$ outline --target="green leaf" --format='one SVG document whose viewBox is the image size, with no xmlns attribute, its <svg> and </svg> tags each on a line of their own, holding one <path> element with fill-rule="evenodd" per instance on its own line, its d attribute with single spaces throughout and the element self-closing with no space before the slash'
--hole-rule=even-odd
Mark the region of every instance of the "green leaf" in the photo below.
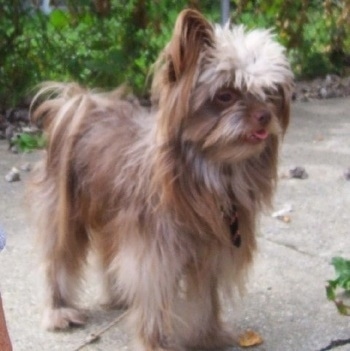
<svg viewBox="0 0 350 351">
<path fill-rule="evenodd" d="M 340 297 L 342 292 L 344 297 L 346 294 L 350 293 L 350 261 L 345 259 L 341 257 L 333 257 L 331 264 L 334 266 L 337 276 L 336 280 L 329 280 L 326 289 L 326 293 L 328 300 L 333 301 L 335 304 L 339 313 L 343 315 L 350 316 L 350 306 L 345 304 Z"/>
<path fill-rule="evenodd" d="M 335 300 L 335 290 L 334 286 L 333 286 L 330 284 L 326 286 L 326 293 L 328 300 L 333 301 Z"/>
<path fill-rule="evenodd" d="M 35 149 L 39 149 L 45 147 L 46 141 L 45 137 L 41 134 L 32 135 L 27 133 L 22 133 L 14 140 L 15 146 L 16 144 L 19 149 L 19 150 L 23 152 L 27 152 Z"/>
<path fill-rule="evenodd" d="M 345 316 L 349 316 L 350 314 L 350 306 L 345 305 L 342 301 L 339 301 L 335 302 L 337 309 L 340 314 Z"/>
<path fill-rule="evenodd" d="M 350 261 L 345 259 L 341 257 L 333 257 L 332 260 L 332 264 L 334 267 L 338 275 L 345 275 L 349 277 L 350 279 Z"/>
<path fill-rule="evenodd" d="M 50 14 L 50 22 L 55 28 L 60 29 L 68 25 L 69 25 L 69 19 L 67 13 L 59 9 L 54 9 Z"/>
</svg>

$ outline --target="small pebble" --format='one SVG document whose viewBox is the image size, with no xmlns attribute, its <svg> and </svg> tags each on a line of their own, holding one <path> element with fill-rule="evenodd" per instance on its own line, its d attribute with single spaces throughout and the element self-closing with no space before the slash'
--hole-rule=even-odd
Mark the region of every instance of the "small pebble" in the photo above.
<svg viewBox="0 0 350 351">
<path fill-rule="evenodd" d="M 288 214 L 293 211 L 293 209 L 292 205 L 288 205 L 290 204 L 286 205 L 281 209 L 277 211 L 272 214 L 272 217 L 282 221 L 285 223 L 289 223 L 291 222 L 291 218 Z"/>
<path fill-rule="evenodd" d="M 29 163 L 22 164 L 20 167 L 21 170 L 25 172 L 30 172 L 32 168 L 31 164 L 28 162 Z"/>
<path fill-rule="evenodd" d="M 12 153 L 17 154 L 19 153 L 17 146 L 11 146 L 10 150 L 11 150 Z"/>
<path fill-rule="evenodd" d="M 8 182 L 13 182 L 20 181 L 20 174 L 18 169 L 14 167 L 13 167 L 9 173 L 5 176 L 5 180 Z"/>
<path fill-rule="evenodd" d="M 328 97 L 329 93 L 327 89 L 324 87 L 323 86 L 320 90 L 320 97 L 324 99 Z"/>
<path fill-rule="evenodd" d="M 291 222 L 291 217 L 289 216 L 283 215 L 285 216 L 277 216 L 273 217 L 283 222 L 288 224 L 289 223 Z"/>
<path fill-rule="evenodd" d="M 346 180 L 350 180 L 350 168 L 348 169 L 344 172 L 344 177 Z"/>
<path fill-rule="evenodd" d="M 289 174 L 290 178 L 302 179 L 306 179 L 308 178 L 308 174 L 305 169 L 306 168 L 302 167 L 299 166 L 294 168 L 290 170 L 289 169 Z"/>
</svg>

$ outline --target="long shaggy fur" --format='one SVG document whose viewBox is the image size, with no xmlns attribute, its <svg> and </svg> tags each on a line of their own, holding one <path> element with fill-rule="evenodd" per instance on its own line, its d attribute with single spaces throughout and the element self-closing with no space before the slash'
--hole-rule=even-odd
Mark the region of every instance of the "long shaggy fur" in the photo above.
<svg viewBox="0 0 350 351">
<path fill-rule="evenodd" d="M 142 351 L 165 350 L 181 350 L 191 347 L 217 347 L 233 343 L 232 336 L 221 323 L 221 296 L 231 296 L 234 291 L 243 289 L 245 277 L 256 247 L 256 219 L 259 212 L 270 206 L 277 175 L 278 144 L 288 125 L 292 75 L 282 47 L 274 41 L 270 32 L 259 30 L 248 32 L 242 27 L 213 27 L 196 11 L 186 10 L 179 15 L 171 41 L 161 54 L 155 66 L 152 94 L 153 108 L 149 111 L 124 96 L 122 89 L 107 93 L 88 91 L 75 84 L 49 83 L 39 93 L 38 97 L 51 96 L 36 109 L 33 120 L 44 128 L 48 142 L 46 156 L 37 168 L 31 187 L 31 200 L 38 227 L 40 249 L 44 266 L 47 296 L 44 323 L 49 330 L 63 329 L 73 324 L 84 324 L 86 318 L 79 309 L 77 295 L 82 268 L 90 248 L 98 255 L 103 274 L 104 302 L 110 305 L 129 308 L 129 321 L 135 333 L 135 349 Z M 238 216 L 239 232 L 231 234 L 229 219 L 234 211 Z M 234 246 L 232 234 L 240 235 L 241 243 Z"/>
</svg>

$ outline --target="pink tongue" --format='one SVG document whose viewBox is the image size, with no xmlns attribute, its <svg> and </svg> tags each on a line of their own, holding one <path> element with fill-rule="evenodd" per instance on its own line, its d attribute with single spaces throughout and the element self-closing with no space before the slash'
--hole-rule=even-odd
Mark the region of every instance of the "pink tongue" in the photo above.
<svg viewBox="0 0 350 351">
<path fill-rule="evenodd" d="M 260 140 L 265 140 L 268 136 L 268 132 L 264 129 L 260 129 L 262 130 L 259 130 L 252 134 L 256 137 L 256 138 Z"/>
</svg>

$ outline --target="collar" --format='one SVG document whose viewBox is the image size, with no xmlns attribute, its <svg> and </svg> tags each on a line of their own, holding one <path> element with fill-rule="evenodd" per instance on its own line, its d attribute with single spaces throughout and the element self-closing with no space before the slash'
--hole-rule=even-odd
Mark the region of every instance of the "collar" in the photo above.
<svg viewBox="0 0 350 351">
<path fill-rule="evenodd" d="M 230 215 L 224 215 L 224 220 L 228 223 L 230 231 L 231 239 L 232 244 L 236 247 L 238 248 L 241 246 L 242 240 L 239 230 L 239 219 L 238 212 L 236 206 L 233 206 L 231 210 L 231 211 Z"/>
</svg>

